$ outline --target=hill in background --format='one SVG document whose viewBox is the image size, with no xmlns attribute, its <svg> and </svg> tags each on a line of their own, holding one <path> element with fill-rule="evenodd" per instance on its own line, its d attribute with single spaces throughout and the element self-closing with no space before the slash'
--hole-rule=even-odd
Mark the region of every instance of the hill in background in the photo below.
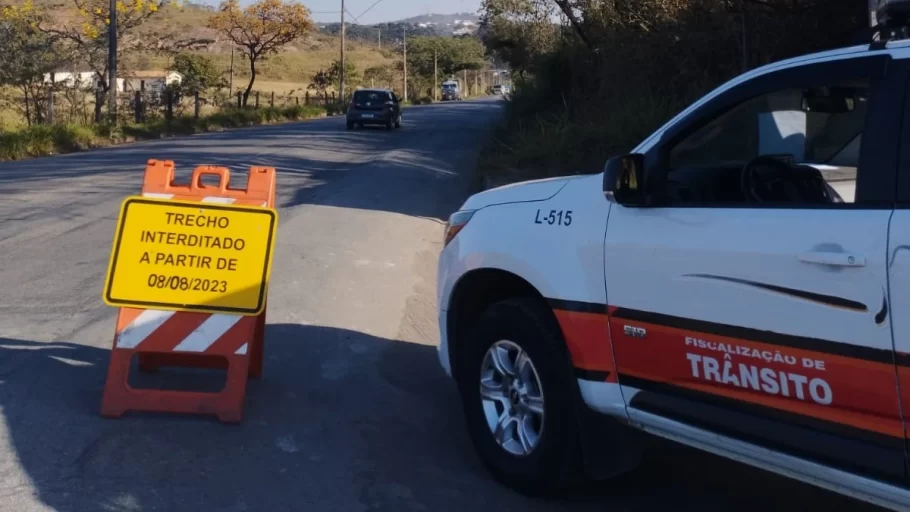
<svg viewBox="0 0 910 512">
<path fill-rule="evenodd" d="M 427 14 L 395 21 L 365 25 L 350 22 L 346 23 L 347 36 L 351 39 L 378 42 L 380 33 L 387 34 L 382 36 L 384 40 L 399 41 L 406 28 L 408 36 L 454 36 L 471 35 L 476 33 L 480 20 L 478 14 L 464 13 L 456 14 Z M 329 35 L 337 35 L 340 31 L 340 23 L 318 23 L 319 32 Z"/>
<path fill-rule="evenodd" d="M 433 28 L 440 35 L 459 35 L 459 33 L 475 33 L 480 21 L 480 17 L 475 13 L 459 13 L 455 14 L 430 14 L 417 16 L 397 21 L 406 24 L 416 25 L 422 28 Z"/>
</svg>

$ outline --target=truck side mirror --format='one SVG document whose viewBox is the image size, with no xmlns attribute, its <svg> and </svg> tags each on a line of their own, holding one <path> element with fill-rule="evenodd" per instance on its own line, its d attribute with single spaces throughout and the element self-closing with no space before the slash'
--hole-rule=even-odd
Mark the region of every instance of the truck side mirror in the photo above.
<svg viewBox="0 0 910 512">
<path fill-rule="evenodd" d="M 604 168 L 603 189 L 605 196 L 613 202 L 626 206 L 634 207 L 643 205 L 645 201 L 644 184 L 644 154 L 627 154 L 610 158 L 606 163 Z"/>
</svg>

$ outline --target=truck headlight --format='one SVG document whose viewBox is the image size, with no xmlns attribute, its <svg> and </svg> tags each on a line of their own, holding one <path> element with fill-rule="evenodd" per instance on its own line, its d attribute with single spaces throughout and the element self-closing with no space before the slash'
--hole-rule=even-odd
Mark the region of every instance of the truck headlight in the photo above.
<svg viewBox="0 0 910 512">
<path fill-rule="evenodd" d="M 444 246 L 447 246 L 454 238 L 466 225 L 472 217 L 476 210 L 461 210 L 452 214 L 449 218 L 446 225 Z"/>
</svg>

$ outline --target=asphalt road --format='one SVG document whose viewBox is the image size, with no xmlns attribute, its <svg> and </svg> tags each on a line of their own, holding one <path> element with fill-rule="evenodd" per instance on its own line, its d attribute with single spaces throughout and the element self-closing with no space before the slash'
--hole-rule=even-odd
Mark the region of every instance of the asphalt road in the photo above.
<svg viewBox="0 0 910 512">
<path fill-rule="evenodd" d="M 565 502 L 532 501 L 495 484 L 480 466 L 465 435 L 455 390 L 438 366 L 434 346 L 437 341 L 434 292 L 436 256 L 441 247 L 442 220 L 464 200 L 476 154 L 501 106 L 492 100 L 407 108 L 402 131 L 374 129 L 347 132 L 340 118 L 159 141 L 0 165 L 0 511 L 257 511 L 261 510 L 356 511 L 400 511 L 523 510 L 527 511 L 804 510 L 872 510 L 838 496 L 660 441 L 649 448 L 644 467 L 611 483 L 592 486 Z M 101 291 L 119 203 L 140 188 L 143 165 L 149 158 L 174 159 L 183 177 L 198 163 L 221 164 L 240 172 L 252 164 L 277 167 L 280 223 L 269 302 L 264 378 L 249 385 L 244 423 L 229 427 L 207 418 L 134 414 L 115 420 L 100 418 L 99 409 L 116 313 L 101 302 Z"/>
</svg>

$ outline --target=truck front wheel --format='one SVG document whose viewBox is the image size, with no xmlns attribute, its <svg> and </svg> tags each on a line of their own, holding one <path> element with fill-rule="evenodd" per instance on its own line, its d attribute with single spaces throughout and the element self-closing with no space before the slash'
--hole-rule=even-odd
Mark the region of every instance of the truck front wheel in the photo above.
<svg viewBox="0 0 910 512">
<path fill-rule="evenodd" d="M 580 446 L 575 410 L 575 383 L 568 354 L 560 332 L 543 305 L 532 299 L 514 299 L 497 303 L 489 307 L 469 329 L 467 338 L 463 338 L 458 382 L 469 435 L 482 462 L 497 479 L 520 492 L 531 495 L 549 495 L 563 491 L 580 476 Z"/>
</svg>

